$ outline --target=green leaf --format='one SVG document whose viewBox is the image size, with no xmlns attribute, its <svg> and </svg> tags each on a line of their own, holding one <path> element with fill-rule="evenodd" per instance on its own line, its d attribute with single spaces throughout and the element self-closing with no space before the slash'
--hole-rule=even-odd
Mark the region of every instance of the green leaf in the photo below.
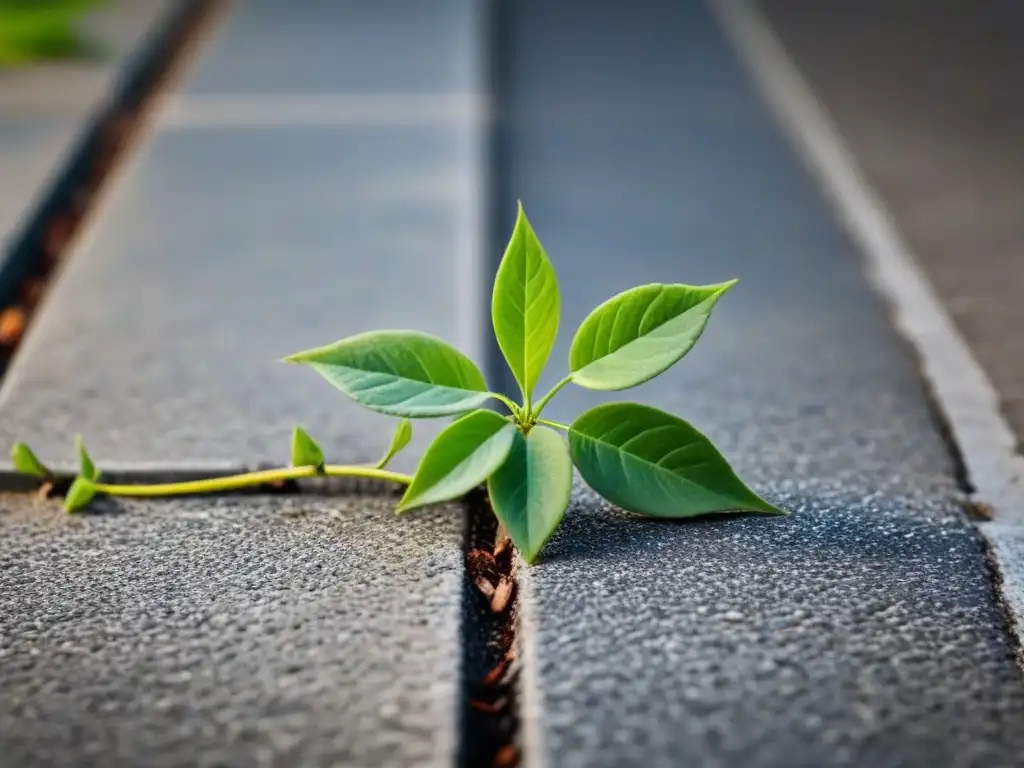
<svg viewBox="0 0 1024 768">
<path fill-rule="evenodd" d="M 11 455 L 12 462 L 16 470 L 20 473 L 44 478 L 52 476 L 51 472 L 36 456 L 29 446 L 21 442 L 17 442 L 12 446 Z"/>
<path fill-rule="evenodd" d="M 653 516 L 679 518 L 726 511 L 747 511 L 771 514 L 788 514 L 760 498 L 739 479 L 722 455 L 706 437 L 683 420 L 652 407 L 628 403 L 610 403 L 581 414 L 571 426 L 568 434 L 573 461 L 588 485 L 600 495 L 624 509 Z"/>
<path fill-rule="evenodd" d="M 492 322 L 499 346 L 522 391 L 524 399 L 528 401 L 554 345 L 559 322 L 560 300 L 556 273 L 527 219 L 520 202 L 515 227 L 495 279 L 492 298 Z"/>
<path fill-rule="evenodd" d="M 505 463 L 488 481 L 488 491 L 495 514 L 527 562 L 533 562 L 562 519 L 568 505 L 572 483 L 572 463 L 563 438 L 555 432 L 542 426 L 535 426 L 525 437 L 517 431 L 512 449 Z"/>
<path fill-rule="evenodd" d="M 319 445 L 300 427 L 296 426 L 293 432 L 291 461 L 292 467 L 311 466 L 316 467 L 318 471 L 322 469 L 325 461 L 323 452 Z"/>
<path fill-rule="evenodd" d="M 80 465 L 80 475 L 90 481 L 95 482 L 99 480 L 100 474 L 86 448 L 83 439 L 81 435 L 77 435 L 75 439 Z"/>
<path fill-rule="evenodd" d="M 416 507 L 448 500 L 461 496 L 484 481 L 501 466 L 508 456 L 516 430 L 512 423 L 497 413 L 489 410 L 479 410 L 460 418 L 438 434 L 425 453 L 413 478 L 398 506 L 396 511 L 403 512 Z"/>
<path fill-rule="evenodd" d="M 412 426 L 410 420 L 402 418 L 397 425 L 389 449 L 376 465 L 379 470 L 386 467 L 393 457 L 406 447 L 410 441 L 412 436 Z"/>
<path fill-rule="evenodd" d="M 436 337 L 413 331 L 372 331 L 347 338 L 333 344 L 291 355 L 285 361 L 309 365 L 333 385 L 364 407 L 389 415 L 416 418 L 448 416 L 477 408 L 490 397 L 482 374 L 468 357 Z"/>
<path fill-rule="evenodd" d="M 73 512 L 88 505 L 94 497 L 96 492 L 95 483 L 90 479 L 79 475 L 74 481 L 65 496 L 64 505 L 64 509 L 68 512 Z"/>
<path fill-rule="evenodd" d="M 636 287 L 613 297 L 596 308 L 582 323 L 576 333 L 570 349 L 570 367 L 573 382 L 583 387 L 599 390 L 620 390 L 636 386 L 662 373 L 682 358 L 698 342 L 717 300 L 738 281 L 706 286 L 653 284 Z"/>
</svg>

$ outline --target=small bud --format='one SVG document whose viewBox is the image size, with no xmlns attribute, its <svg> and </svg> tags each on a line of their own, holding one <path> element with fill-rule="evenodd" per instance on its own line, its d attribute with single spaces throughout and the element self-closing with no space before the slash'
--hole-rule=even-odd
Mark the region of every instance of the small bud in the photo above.
<svg viewBox="0 0 1024 768">
<path fill-rule="evenodd" d="M 74 480 L 65 497 L 64 504 L 64 509 L 70 513 L 78 510 L 88 505 L 96 494 L 96 487 L 92 480 L 82 476 L 79 476 Z"/>
<path fill-rule="evenodd" d="M 29 446 L 21 442 L 17 442 L 12 446 L 11 455 L 12 463 L 18 472 L 24 474 L 44 478 L 52 476 L 50 471 L 36 456 Z"/>
<path fill-rule="evenodd" d="M 397 425 L 389 449 L 375 467 L 382 470 L 389 463 L 391 459 L 407 446 L 411 439 L 412 435 L 412 425 L 410 420 L 406 418 L 402 418 Z"/>
<path fill-rule="evenodd" d="M 293 466 L 311 466 L 316 467 L 317 471 L 322 471 L 325 459 L 321 448 L 302 428 L 295 426 L 293 433 L 291 462 Z"/>
<path fill-rule="evenodd" d="M 98 481 L 100 474 L 86 448 L 81 434 L 76 437 L 76 445 L 79 456 L 80 468 L 80 475 L 85 478 L 93 482 Z"/>
</svg>

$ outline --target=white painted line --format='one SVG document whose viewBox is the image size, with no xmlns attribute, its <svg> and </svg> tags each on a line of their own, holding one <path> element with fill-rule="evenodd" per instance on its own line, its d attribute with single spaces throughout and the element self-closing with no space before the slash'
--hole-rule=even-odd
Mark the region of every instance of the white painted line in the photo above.
<svg viewBox="0 0 1024 768">
<path fill-rule="evenodd" d="M 485 120 L 489 116 L 488 100 L 476 93 L 361 93 L 357 94 L 325 94 L 179 95 L 164 104 L 159 123 L 162 130 L 201 129 L 228 129 L 298 127 L 334 127 L 446 125 Z"/>
<path fill-rule="evenodd" d="M 1002 416 L 997 393 L 966 344 L 880 202 L 865 181 L 833 125 L 766 22 L 750 0 L 708 0 L 768 104 L 836 208 L 838 217 L 865 254 L 872 280 L 893 306 L 897 328 L 916 346 L 924 374 L 947 421 L 961 453 L 976 500 L 989 506 L 996 523 L 1024 523 L 1024 457 L 1017 454 L 1014 434 Z"/>
</svg>

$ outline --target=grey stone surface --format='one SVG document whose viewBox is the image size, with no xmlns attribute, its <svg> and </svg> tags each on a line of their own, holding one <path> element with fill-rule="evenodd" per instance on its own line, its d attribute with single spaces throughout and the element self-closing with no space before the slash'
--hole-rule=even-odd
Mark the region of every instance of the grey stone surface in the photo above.
<svg viewBox="0 0 1024 768">
<path fill-rule="evenodd" d="M 557 766 L 971 766 L 1020 764 L 1024 686 L 977 534 L 960 514 L 954 466 L 927 405 L 927 397 L 908 350 L 890 327 L 883 304 L 865 286 L 856 254 L 750 88 L 733 54 L 701 5 L 650 1 L 636 6 L 520 3 L 506 23 L 517 55 L 509 76 L 508 195 L 523 202 L 559 273 L 563 298 L 563 326 L 548 385 L 562 375 L 573 330 L 593 306 L 619 291 L 644 282 L 714 282 L 739 276 L 740 285 L 721 301 L 702 340 L 677 369 L 633 391 L 612 394 L 669 409 L 708 433 L 756 489 L 794 514 L 785 519 L 727 517 L 706 521 L 653 523 L 616 512 L 580 488 L 562 526 L 537 565 L 523 575 L 531 685 L 527 686 L 527 755 Z M 554 401 L 549 414 L 564 422 L 610 395 L 569 388 Z"/>
<path fill-rule="evenodd" d="M 122 0 L 95 12 L 85 19 L 84 30 L 91 38 L 105 47 L 105 55 L 94 59 L 42 64 L 0 72 L 0 180 L 0 259 L 10 246 L 10 241 L 30 211 L 34 210 L 46 187 L 56 181 L 56 177 L 93 114 L 111 97 L 122 71 L 143 46 L 143 41 L 175 7 L 172 0 Z"/>
<path fill-rule="evenodd" d="M 363 92 L 406 93 L 434 93 L 474 89 L 478 74 L 477 50 L 481 42 L 477 33 L 482 5 L 471 0 L 444 0 L 427 4 L 413 0 L 392 0 L 384 4 L 373 0 L 297 0 L 283 4 L 277 0 L 248 0 L 234 5 L 215 46 L 206 51 L 185 90 L 186 94 L 329 94 Z"/>
<path fill-rule="evenodd" d="M 792 0 L 770 0 L 761 4 L 771 25 L 825 109 L 945 303 L 949 311 L 998 390 L 1007 417 L 1020 440 L 1024 435 L 1024 341 L 1017 329 L 1024 327 L 1024 260 L 1019 256 L 1024 246 L 1024 101 L 1018 97 L 1024 52 L 1019 42 L 1024 31 L 1024 7 L 1009 0 L 981 4 L 944 0 L 923 6 L 903 0 L 877 0 L 853 5 Z"/>
<path fill-rule="evenodd" d="M 132 162 L 55 283 L 0 392 L 0 444 L 29 439 L 42 457 L 55 461 L 71 459 L 70 436 L 81 431 L 101 464 L 190 466 L 213 462 L 246 463 L 287 460 L 291 427 L 298 422 L 323 444 L 331 461 L 370 461 L 387 447 L 394 421 L 358 408 L 308 369 L 280 363 L 282 356 L 366 330 L 407 327 L 439 335 L 479 360 L 478 323 L 484 314 L 473 247 L 479 204 L 475 182 L 479 125 L 470 116 L 444 124 L 348 124 L 160 130 Z M 196 77 L 228 76 L 237 62 L 232 46 L 245 45 L 280 21 L 276 3 L 238 4 L 235 33 L 230 21 L 208 45 Z M 416 50 L 396 46 L 363 48 L 358 67 L 333 66 L 329 75 L 337 87 L 356 86 L 374 70 L 419 73 L 423 65 Z M 462 32 L 470 7 L 454 4 L 432 27 L 416 30 L 421 44 L 444 47 Z M 393 9 L 351 12 L 352 25 L 373 17 L 375 28 L 411 31 L 410 21 Z M 450 88 L 461 82 L 469 63 L 457 57 L 434 63 Z M 413 447 L 395 463 L 410 468 L 413 456 L 441 424 L 419 422 Z M 298 28 L 324 29 L 318 18 L 329 6 L 310 5 L 294 16 Z M 319 37 L 302 44 L 314 58 L 346 47 Z M 315 67 L 295 71 L 312 90 L 325 72 Z M 273 66 L 294 58 L 278 50 Z"/>
<path fill-rule="evenodd" d="M 229 498 L 157 503 L 127 503 L 107 512 L 65 515 L 54 501 L 35 506 L 22 497 L 0 497 L 0 763 L 13 766 L 451 766 L 457 715 L 462 511 L 454 506 L 395 517 L 392 498 Z"/>
<path fill-rule="evenodd" d="M 0 121 L 0 179 L 4 179 L 0 191 L 0 258 L 5 256 L 27 215 L 39 206 L 72 149 L 83 128 L 84 116 L 54 117 L 18 117 L 4 114 Z"/>
<path fill-rule="evenodd" d="M 43 458 L 71 458 L 70 437 L 81 431 L 100 462 L 142 463 L 288 460 L 290 427 L 298 422 L 323 444 L 331 461 L 371 461 L 388 446 L 393 420 L 359 408 L 307 368 L 281 363 L 283 356 L 365 330 L 407 327 L 438 334 L 477 358 L 465 320 L 476 310 L 476 295 L 459 282 L 459 229 L 466 224 L 459 198 L 460 138 L 449 129 L 373 128 L 340 131 L 299 129 L 162 133 L 137 157 L 91 234 L 82 241 L 54 286 L 7 378 L 0 401 L 0 443 L 29 439 Z M 416 448 L 434 425 L 420 421 Z"/>
</svg>

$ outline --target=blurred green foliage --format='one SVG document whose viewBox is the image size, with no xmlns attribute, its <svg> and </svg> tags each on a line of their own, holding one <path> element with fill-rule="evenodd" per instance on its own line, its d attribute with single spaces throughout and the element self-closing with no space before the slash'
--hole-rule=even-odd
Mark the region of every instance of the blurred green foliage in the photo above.
<svg viewBox="0 0 1024 768">
<path fill-rule="evenodd" d="M 108 0 L 0 0 L 0 68 L 19 66 L 42 60 L 82 57 L 95 53 L 96 47 L 81 35 L 78 28 L 78 22 L 85 13 L 105 4 Z"/>
</svg>

